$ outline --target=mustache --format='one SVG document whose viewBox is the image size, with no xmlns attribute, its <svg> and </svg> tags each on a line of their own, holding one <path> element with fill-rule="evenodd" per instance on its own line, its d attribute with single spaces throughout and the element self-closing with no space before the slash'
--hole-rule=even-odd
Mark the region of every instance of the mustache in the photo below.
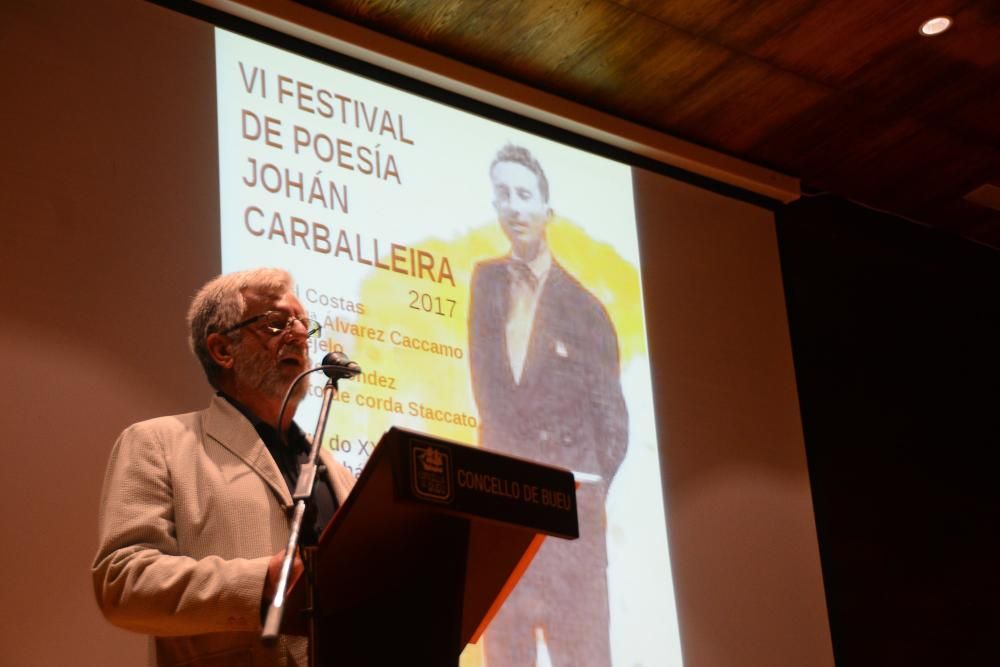
<svg viewBox="0 0 1000 667">
<path fill-rule="evenodd" d="M 309 359 L 308 350 L 308 346 L 303 343 L 299 344 L 290 342 L 282 345 L 278 351 L 278 355 L 282 356 L 286 354 L 296 354 L 303 357 L 308 361 Z"/>
</svg>

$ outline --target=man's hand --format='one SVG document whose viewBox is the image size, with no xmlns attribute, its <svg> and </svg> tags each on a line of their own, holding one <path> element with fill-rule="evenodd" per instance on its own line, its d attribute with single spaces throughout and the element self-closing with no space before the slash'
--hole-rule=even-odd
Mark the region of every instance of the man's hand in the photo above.
<svg viewBox="0 0 1000 667">
<path fill-rule="evenodd" d="M 263 599 L 265 605 L 269 605 L 275 595 L 280 576 L 281 568 L 285 555 L 285 551 L 283 548 L 281 551 L 272 556 L 268 564 L 267 573 L 264 584 Z M 291 588 L 291 584 L 304 572 L 304 566 L 302 561 L 297 554 L 293 560 L 291 571 L 286 589 L 286 593 Z"/>
</svg>

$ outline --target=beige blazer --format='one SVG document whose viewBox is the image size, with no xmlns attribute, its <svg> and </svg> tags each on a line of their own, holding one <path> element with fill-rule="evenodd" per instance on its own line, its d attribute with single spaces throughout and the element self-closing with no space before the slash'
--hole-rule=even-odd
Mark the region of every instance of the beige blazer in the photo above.
<svg viewBox="0 0 1000 667">
<path fill-rule="evenodd" d="M 99 547 L 92 569 L 96 597 L 101 610 L 111 622 L 126 629 L 154 635 L 152 662 L 161 666 L 306 665 L 305 639 L 283 636 L 275 649 L 262 648 L 259 639 L 262 592 L 269 558 L 287 545 L 290 494 L 279 470 L 251 423 L 224 399 L 216 396 L 206 410 L 136 423 L 123 432 L 114 446 L 106 472 L 99 516 Z M 343 503 L 354 484 L 354 475 L 321 450 L 338 503 Z"/>
</svg>

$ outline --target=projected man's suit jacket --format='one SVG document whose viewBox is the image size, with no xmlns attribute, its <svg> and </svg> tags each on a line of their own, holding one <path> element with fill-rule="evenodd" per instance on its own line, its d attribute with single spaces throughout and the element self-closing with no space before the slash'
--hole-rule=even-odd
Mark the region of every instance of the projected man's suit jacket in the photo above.
<svg viewBox="0 0 1000 667">
<path fill-rule="evenodd" d="M 489 628 L 485 645 L 489 667 L 523 666 L 534 664 L 535 627 L 543 627 L 554 665 L 609 665 L 606 527 L 604 508 L 608 487 L 625 454 L 628 438 L 627 414 L 620 383 L 617 337 L 604 308 L 581 284 L 554 261 L 539 297 L 520 382 L 515 382 L 508 357 L 505 332 L 510 298 L 509 257 L 478 263 L 472 278 L 469 324 L 472 383 L 480 417 L 480 442 L 483 446 L 600 477 L 601 481 L 582 483 L 577 493 L 581 538 L 574 542 L 548 539 L 528 571 Z"/>
</svg>

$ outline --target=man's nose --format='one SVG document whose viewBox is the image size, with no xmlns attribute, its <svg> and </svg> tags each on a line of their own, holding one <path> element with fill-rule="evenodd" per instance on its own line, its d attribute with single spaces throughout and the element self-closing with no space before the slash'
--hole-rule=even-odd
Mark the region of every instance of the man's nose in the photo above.
<svg viewBox="0 0 1000 667">
<path fill-rule="evenodd" d="M 520 219 L 524 217 L 525 211 L 524 207 L 520 206 L 516 204 L 512 204 L 505 208 L 509 216 L 513 218 Z"/>
<path fill-rule="evenodd" d="M 307 338 L 308 330 L 305 324 L 300 319 L 291 319 L 284 332 L 285 338 L 303 339 Z"/>
</svg>

